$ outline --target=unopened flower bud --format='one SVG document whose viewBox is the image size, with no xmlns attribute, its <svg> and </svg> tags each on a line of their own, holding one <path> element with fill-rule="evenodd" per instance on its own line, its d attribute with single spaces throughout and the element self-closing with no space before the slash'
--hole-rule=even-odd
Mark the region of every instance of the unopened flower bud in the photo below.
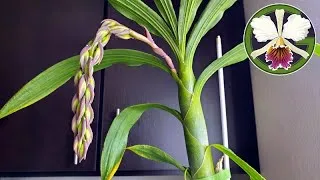
<svg viewBox="0 0 320 180">
<path fill-rule="evenodd" d="M 80 69 L 76 74 L 74 78 L 74 85 L 77 86 L 81 77 L 82 77 L 82 72 Z"/>
<path fill-rule="evenodd" d="M 78 99 L 81 99 L 83 96 L 85 92 L 86 88 L 86 84 L 84 75 L 82 75 L 79 81 L 78 88 Z"/>
<path fill-rule="evenodd" d="M 77 95 L 74 95 L 73 99 L 72 100 L 72 109 L 73 113 L 76 113 L 77 107 L 79 103 L 79 101 Z"/>
<path fill-rule="evenodd" d="M 94 116 L 92 107 L 90 106 L 92 105 L 88 105 L 86 108 L 85 115 L 85 117 L 88 122 L 88 124 L 91 124 L 92 121 Z"/>
<path fill-rule="evenodd" d="M 76 153 L 78 151 L 78 147 L 79 141 L 78 137 L 75 137 L 74 140 L 73 148 Z"/>
<path fill-rule="evenodd" d="M 111 19 L 106 19 L 101 22 L 103 24 L 100 26 L 109 26 L 107 27 L 113 26 L 118 24 L 119 23 Z"/>
<path fill-rule="evenodd" d="M 82 68 L 83 68 L 86 63 L 89 59 L 90 53 L 89 55 L 90 46 L 88 45 L 86 46 L 82 49 L 82 50 L 80 54 L 80 64 Z"/>
<path fill-rule="evenodd" d="M 93 102 L 95 94 L 94 92 L 94 88 L 89 84 L 88 85 L 85 93 L 86 103 L 92 104 L 91 103 Z"/>
<path fill-rule="evenodd" d="M 79 159 L 79 161 L 80 163 L 83 159 L 85 155 L 84 146 L 83 142 L 82 142 L 78 144 L 77 151 L 76 151 L 78 155 Z"/>
<path fill-rule="evenodd" d="M 108 34 L 102 37 L 101 42 L 102 46 L 104 46 L 109 42 L 111 35 L 111 33 L 108 33 Z"/>
<path fill-rule="evenodd" d="M 84 144 L 84 150 L 82 159 L 85 160 L 86 158 L 86 157 L 90 143 L 86 142 Z"/>
<path fill-rule="evenodd" d="M 85 71 L 86 77 L 91 77 L 93 74 L 94 69 L 93 68 L 93 62 L 92 61 L 88 61 L 86 66 L 85 67 Z"/>
<path fill-rule="evenodd" d="M 103 47 L 101 43 L 98 43 L 98 45 L 95 50 L 94 55 L 92 62 L 92 68 L 94 64 L 100 64 L 101 60 L 102 62 L 103 56 Z"/>
<path fill-rule="evenodd" d="M 85 133 L 85 137 L 86 141 L 90 144 L 91 143 L 93 138 L 93 134 L 92 129 L 88 127 Z"/>
<path fill-rule="evenodd" d="M 86 103 L 90 103 L 91 97 L 91 92 L 89 87 L 87 87 L 85 93 L 85 99 Z"/>
<path fill-rule="evenodd" d="M 122 39 L 130 39 L 133 37 L 130 34 L 130 29 L 122 25 L 118 25 L 120 26 L 115 26 L 110 29 L 110 32 L 114 34 L 118 37 Z"/>
<path fill-rule="evenodd" d="M 85 132 L 86 132 L 87 126 L 86 120 L 87 121 L 85 118 L 82 120 L 82 127 L 80 133 L 79 131 L 80 135 L 80 139 L 83 140 Z"/>
<path fill-rule="evenodd" d="M 88 84 L 90 84 L 94 89 L 95 85 L 95 81 L 93 77 L 89 77 L 88 80 Z"/>
<path fill-rule="evenodd" d="M 82 129 L 82 122 L 84 118 L 82 116 L 81 118 L 77 118 L 77 135 L 78 137 Z M 80 136 L 79 139 L 80 141 Z"/>
<path fill-rule="evenodd" d="M 85 98 L 82 98 L 77 110 L 77 117 L 80 118 L 84 115 L 86 109 L 86 105 Z"/>
<path fill-rule="evenodd" d="M 74 115 L 72 121 L 72 130 L 75 135 L 76 135 L 77 131 L 77 119 L 76 115 Z"/>
</svg>

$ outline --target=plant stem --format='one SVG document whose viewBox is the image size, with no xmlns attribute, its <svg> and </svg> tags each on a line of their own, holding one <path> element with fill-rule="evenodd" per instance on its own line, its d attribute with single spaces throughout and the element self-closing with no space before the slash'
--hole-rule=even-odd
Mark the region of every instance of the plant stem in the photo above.
<svg viewBox="0 0 320 180">
<path fill-rule="evenodd" d="M 196 179 L 213 176 L 214 172 L 214 165 L 212 159 L 211 151 L 207 153 L 206 158 L 210 159 L 209 161 L 205 161 L 205 164 L 202 164 L 205 156 L 205 149 L 209 144 L 206 123 L 201 105 L 201 101 L 199 96 L 195 96 L 193 92 L 194 81 L 194 75 L 192 69 L 180 69 L 180 76 L 183 85 L 179 85 L 179 101 L 181 112 L 183 117 L 184 133 L 185 138 L 188 157 L 189 164 L 191 173 L 193 179 Z M 203 167 L 198 171 L 201 166 Z"/>
</svg>

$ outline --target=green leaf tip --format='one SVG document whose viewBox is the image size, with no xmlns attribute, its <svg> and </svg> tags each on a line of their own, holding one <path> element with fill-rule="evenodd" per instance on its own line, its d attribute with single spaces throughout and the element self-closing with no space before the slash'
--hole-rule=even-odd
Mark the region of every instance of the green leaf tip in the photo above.
<svg viewBox="0 0 320 180">
<path fill-rule="evenodd" d="M 156 147 L 148 145 L 135 145 L 133 146 L 127 148 L 127 149 L 140 156 L 144 158 L 158 162 L 161 162 L 170 164 L 176 167 L 181 171 L 183 172 L 187 169 L 183 166 L 173 158 L 173 157 L 162 150 Z"/>
<path fill-rule="evenodd" d="M 314 54 L 318 56 L 320 56 L 320 44 L 318 43 L 316 43 Z"/>
<path fill-rule="evenodd" d="M 214 144 L 209 146 L 212 146 L 223 153 L 227 155 L 233 161 L 239 166 L 250 176 L 252 180 L 267 180 L 253 168 L 247 163 L 239 157 L 231 150 L 222 145 L 218 144 Z"/>
</svg>

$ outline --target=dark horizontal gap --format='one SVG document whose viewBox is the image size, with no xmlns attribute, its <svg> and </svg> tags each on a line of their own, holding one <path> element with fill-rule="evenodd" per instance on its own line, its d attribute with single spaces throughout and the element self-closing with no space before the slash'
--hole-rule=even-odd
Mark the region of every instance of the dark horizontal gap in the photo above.
<svg viewBox="0 0 320 180">
<path fill-rule="evenodd" d="M 79 172 L 75 171 L 76 172 L 0 172 L 0 177 L 53 177 L 72 176 L 100 176 L 100 172 L 90 171 L 83 171 Z M 136 171 L 119 171 L 114 175 L 117 176 L 150 176 L 169 175 L 181 175 L 181 172 L 177 170 L 138 170 Z"/>
</svg>

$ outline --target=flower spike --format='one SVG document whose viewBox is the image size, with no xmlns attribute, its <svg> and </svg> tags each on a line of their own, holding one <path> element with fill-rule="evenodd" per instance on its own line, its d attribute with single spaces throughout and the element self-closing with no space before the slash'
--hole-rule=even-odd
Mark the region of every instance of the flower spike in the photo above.
<svg viewBox="0 0 320 180">
<path fill-rule="evenodd" d="M 74 134 L 74 143 L 73 147 L 75 154 L 74 164 L 76 164 L 86 159 L 87 152 L 92 141 L 93 135 L 92 130 L 90 126 L 94 118 L 94 112 L 92 108 L 92 104 L 94 99 L 94 93 L 95 83 L 93 75 L 94 66 L 98 64 L 102 61 L 104 52 L 103 48 L 107 45 L 111 35 L 114 35 L 122 39 L 136 39 L 146 43 L 151 46 L 155 53 L 163 57 L 173 72 L 176 72 L 171 59 L 161 48 L 156 45 L 147 29 L 146 30 L 147 37 L 140 34 L 111 19 L 102 20 L 101 26 L 98 30 L 95 38 L 84 47 L 80 53 L 80 69 L 74 77 L 74 83 L 76 87 L 76 95 L 73 97 L 71 105 L 74 115 L 72 120 L 71 127 Z"/>
</svg>

